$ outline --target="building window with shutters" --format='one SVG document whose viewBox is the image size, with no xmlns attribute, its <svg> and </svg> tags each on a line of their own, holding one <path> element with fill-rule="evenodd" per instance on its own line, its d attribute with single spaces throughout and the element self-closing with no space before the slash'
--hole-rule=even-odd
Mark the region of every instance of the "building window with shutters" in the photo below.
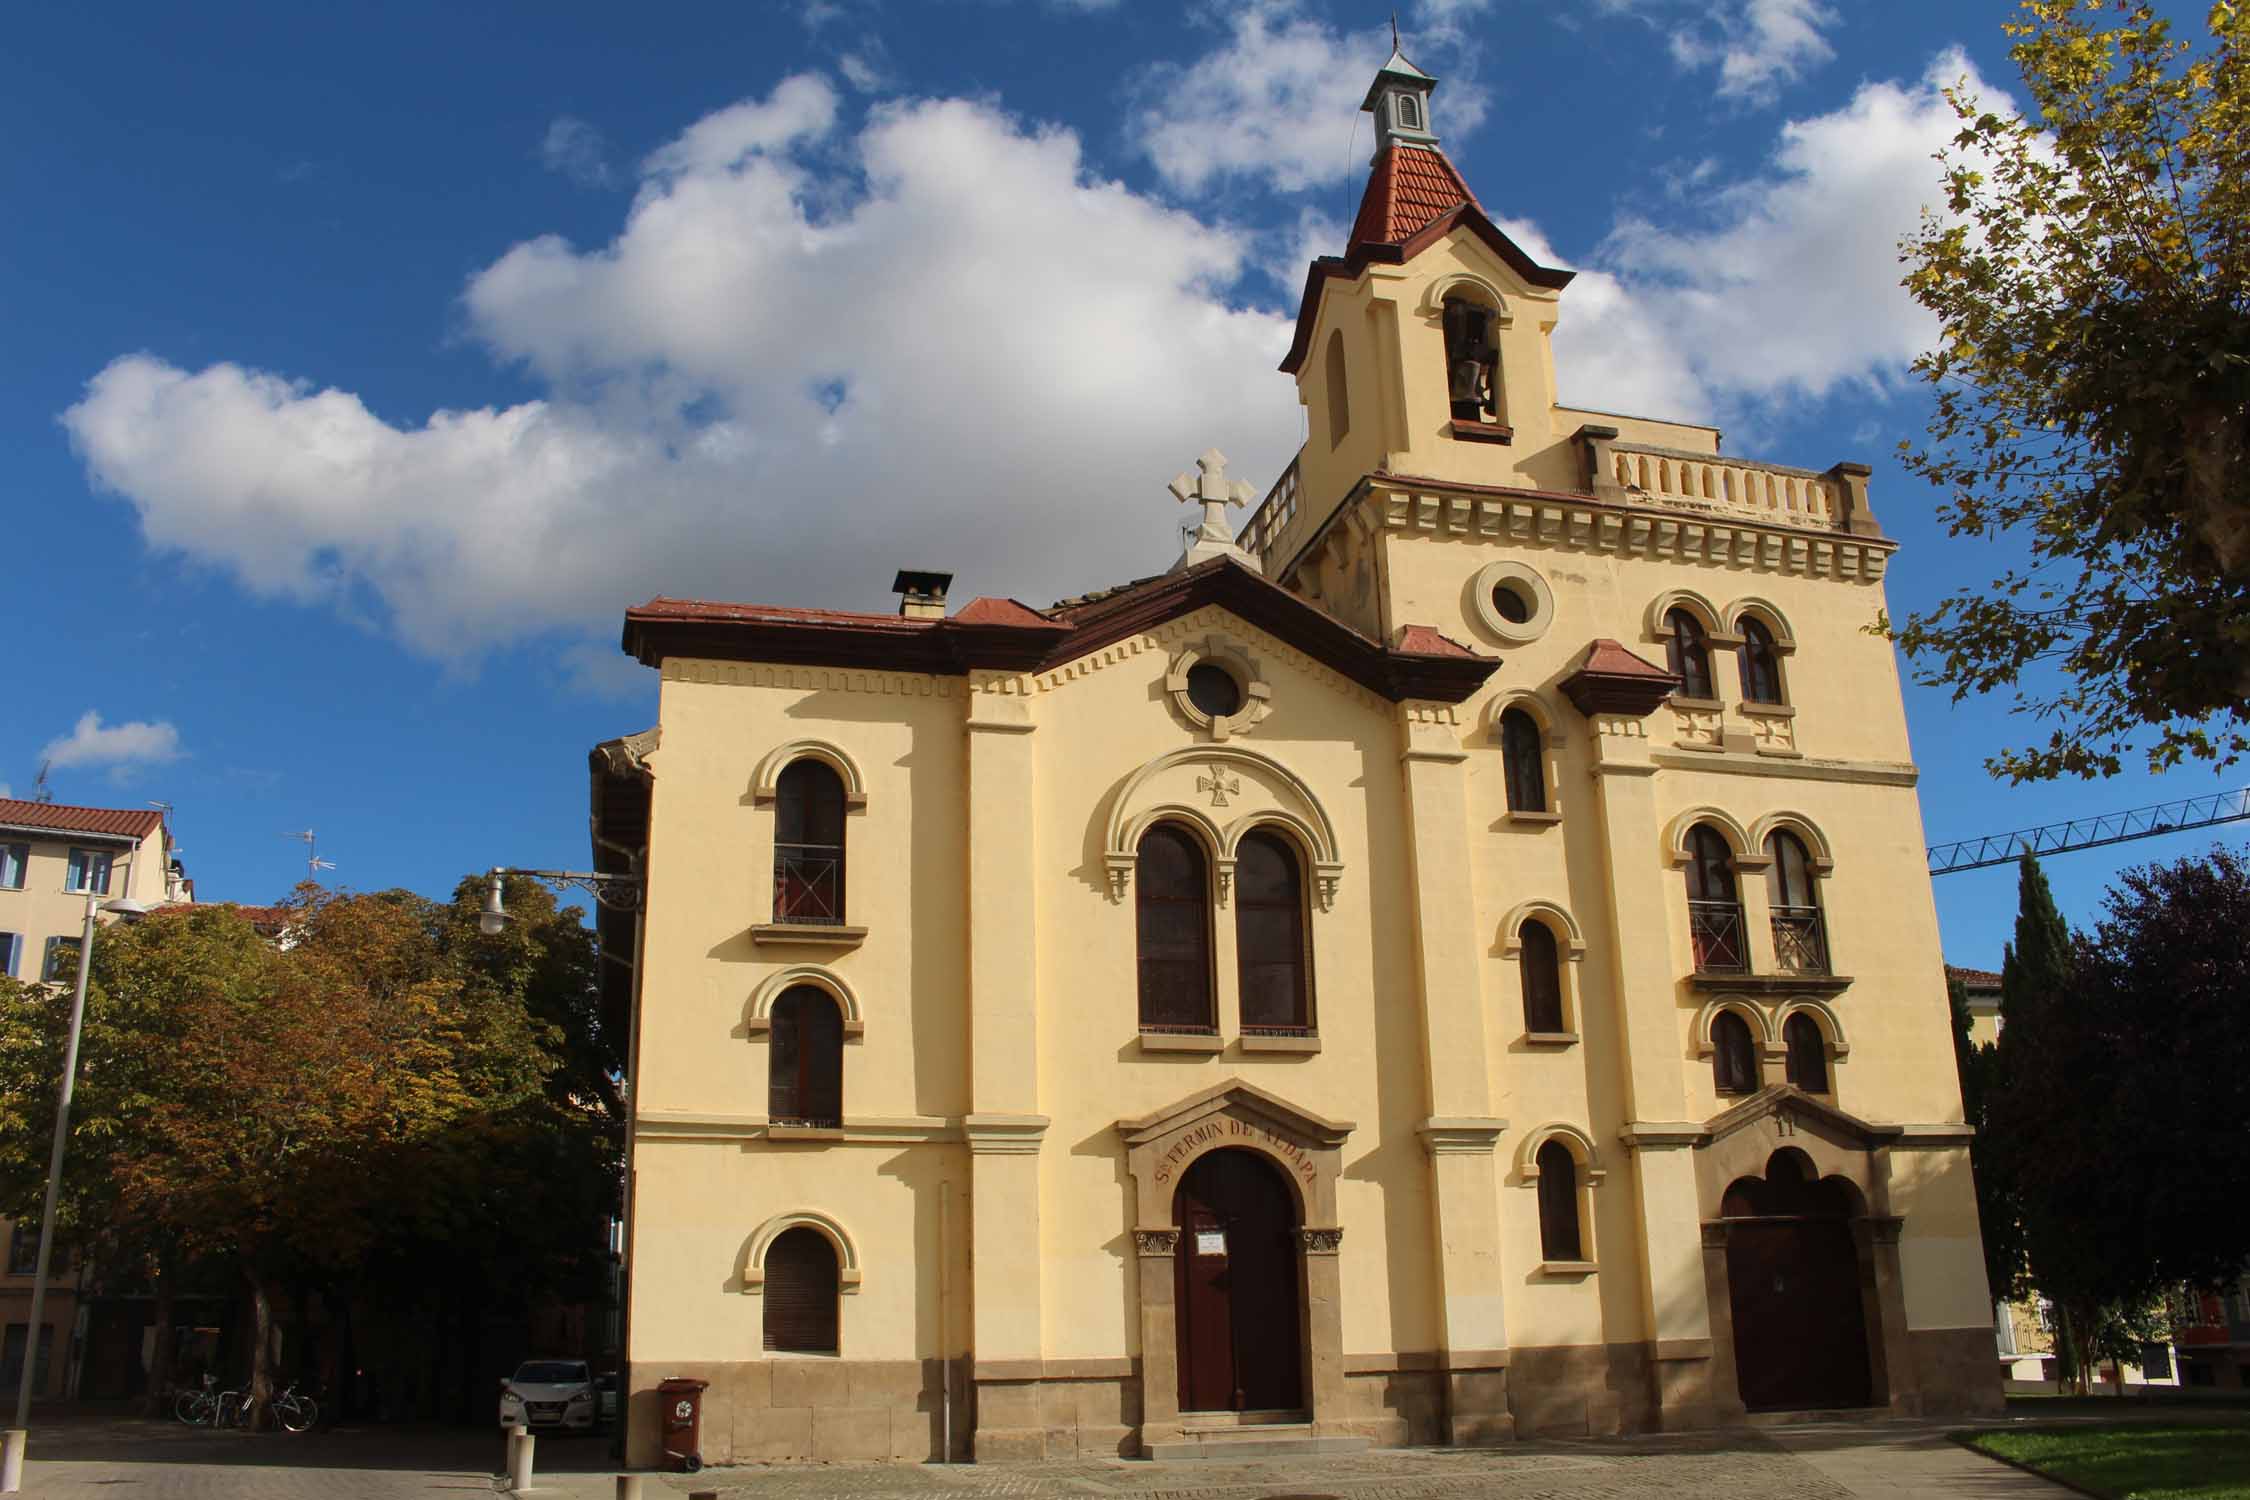
<svg viewBox="0 0 2250 1500">
<path fill-rule="evenodd" d="M 89 849 L 73 848 L 69 851 L 65 891 L 72 893 L 108 894 L 110 887 L 113 857 L 109 852 Z"/>
<path fill-rule="evenodd" d="M 1826 1039 L 1818 1023 L 1807 1013 L 1800 1011 L 1789 1017 L 1783 1028 L 1787 1081 L 1807 1093 L 1825 1094 L 1830 1091 L 1829 1060 Z"/>
<path fill-rule="evenodd" d="M 776 1353 L 835 1355 L 840 1352 L 838 1266 L 835 1251 L 827 1238 L 815 1229 L 800 1226 L 781 1233 L 767 1249 L 763 1263 L 764 1349 Z"/>
<path fill-rule="evenodd" d="M 0 890 L 21 890 L 25 886 L 30 846 L 23 843 L 0 844 Z"/>
<path fill-rule="evenodd" d="M 1664 616 L 1667 630 L 1666 645 L 1668 670 L 1681 681 L 1677 697 L 1707 702 L 1716 700 L 1706 630 L 1692 613 L 1683 608 L 1674 608 Z"/>
<path fill-rule="evenodd" d="M 1206 854 L 1199 840 L 1176 824 L 1159 824 L 1145 833 L 1138 846 L 1135 877 L 1139 1006 L 1139 1025 L 1142 1032 L 1216 1035 L 1211 953 L 1211 891 Z"/>
<path fill-rule="evenodd" d="M 1757 1092 L 1759 1074 L 1755 1041 L 1749 1025 L 1741 1015 L 1726 1009 L 1713 1018 L 1711 1032 L 1715 1088 L 1720 1095 L 1742 1095 Z"/>
<path fill-rule="evenodd" d="M 823 761 L 807 756 L 790 763 L 776 780 L 773 921 L 777 924 L 837 926 L 845 922 L 845 787 L 837 772 Z"/>
<path fill-rule="evenodd" d="M 1311 1037 L 1315 1031 L 1312 1005 L 1311 964 L 1301 863 L 1292 845 L 1274 833 L 1254 832 L 1244 837 L 1238 849 L 1234 883 L 1242 1035 Z"/>
<path fill-rule="evenodd" d="M 1517 707 L 1503 711 L 1499 723 L 1507 805 L 1510 813 L 1544 813 L 1549 811 L 1546 781 L 1545 736 L 1536 720 L 1524 709 Z"/>
<path fill-rule="evenodd" d="M 1538 1149 L 1535 1158 L 1538 1173 L 1537 1194 L 1542 1261 L 1555 1263 L 1577 1263 L 1585 1260 L 1580 1211 L 1577 1163 L 1563 1142 L 1551 1138 Z"/>
<path fill-rule="evenodd" d="M 46 983 L 61 984 L 74 983 L 78 966 L 81 938 L 74 936 L 56 936 L 47 938 L 41 969 L 40 979 Z"/>
<path fill-rule="evenodd" d="M 784 992 L 771 1007 L 769 1059 L 769 1115 L 772 1126 L 835 1130 L 841 1128 L 843 1016 L 834 999 L 815 985 L 798 985 Z"/>
</svg>

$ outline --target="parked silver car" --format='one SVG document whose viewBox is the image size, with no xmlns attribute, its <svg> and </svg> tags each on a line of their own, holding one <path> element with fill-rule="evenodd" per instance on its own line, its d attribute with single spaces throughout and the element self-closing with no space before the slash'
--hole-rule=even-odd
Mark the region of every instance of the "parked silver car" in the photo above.
<svg viewBox="0 0 2250 1500">
<path fill-rule="evenodd" d="M 502 1381 L 497 1421 L 503 1428 L 520 1422 L 535 1430 L 540 1428 L 591 1431 L 600 1418 L 600 1405 L 589 1365 L 584 1360 L 525 1360 L 512 1375 Z"/>
</svg>

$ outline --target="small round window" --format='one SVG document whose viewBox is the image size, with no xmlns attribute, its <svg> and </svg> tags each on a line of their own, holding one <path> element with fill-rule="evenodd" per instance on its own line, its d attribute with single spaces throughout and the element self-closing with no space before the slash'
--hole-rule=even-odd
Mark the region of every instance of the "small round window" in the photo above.
<svg viewBox="0 0 2250 1500">
<path fill-rule="evenodd" d="M 1540 638 L 1554 621 L 1554 599 L 1548 584 L 1536 569 L 1517 560 L 1493 561 L 1476 571 L 1468 580 L 1464 602 L 1468 612 L 1491 636 L 1508 645 L 1521 645 Z"/>
<path fill-rule="evenodd" d="M 1493 609 L 1501 618 L 1511 624 L 1522 625 L 1531 619 L 1533 606 L 1516 583 L 1509 581 L 1494 585 L 1491 595 Z"/>
<path fill-rule="evenodd" d="M 1227 718 L 1241 710 L 1244 699 L 1242 688 L 1232 673 L 1215 664 L 1204 662 L 1192 666 L 1187 673 L 1187 697 L 1196 708 L 1213 719 Z"/>
</svg>

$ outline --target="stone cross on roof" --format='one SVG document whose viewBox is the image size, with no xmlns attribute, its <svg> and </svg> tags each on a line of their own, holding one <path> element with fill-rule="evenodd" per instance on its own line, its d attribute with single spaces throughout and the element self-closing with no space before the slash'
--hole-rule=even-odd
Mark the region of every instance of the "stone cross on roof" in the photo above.
<svg viewBox="0 0 2250 1500">
<path fill-rule="evenodd" d="M 1246 505 L 1257 496 L 1253 485 L 1226 478 L 1227 458 L 1214 447 L 1197 457 L 1197 473 L 1182 472 L 1168 486 L 1179 502 L 1201 504 L 1203 516 L 1176 568 L 1194 565 L 1214 556 L 1231 556 L 1255 568 L 1255 562 L 1235 544 L 1226 516 L 1227 507 Z"/>
</svg>

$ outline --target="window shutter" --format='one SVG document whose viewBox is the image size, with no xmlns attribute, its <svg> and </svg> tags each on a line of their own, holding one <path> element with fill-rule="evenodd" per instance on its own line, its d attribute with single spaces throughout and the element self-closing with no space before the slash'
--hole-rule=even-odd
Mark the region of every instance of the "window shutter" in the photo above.
<svg viewBox="0 0 2250 1500">
<path fill-rule="evenodd" d="M 769 1248 L 765 1257 L 764 1302 L 764 1347 L 771 1352 L 838 1353 L 838 1276 L 834 1250 L 817 1230 L 796 1227 L 782 1233 Z"/>
</svg>

